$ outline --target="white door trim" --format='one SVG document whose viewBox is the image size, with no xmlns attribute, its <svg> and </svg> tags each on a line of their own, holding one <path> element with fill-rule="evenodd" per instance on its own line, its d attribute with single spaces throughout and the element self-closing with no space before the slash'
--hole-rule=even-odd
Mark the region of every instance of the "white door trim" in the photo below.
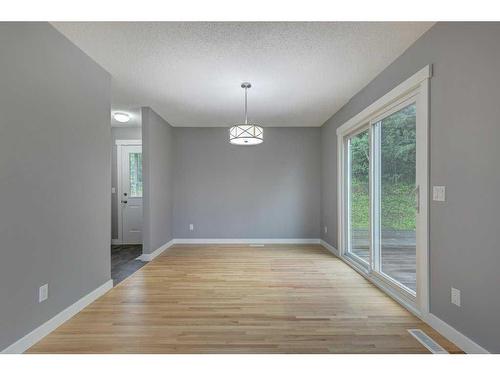
<svg viewBox="0 0 500 375">
<path fill-rule="evenodd" d="M 420 317 L 426 317 L 429 313 L 429 268 L 428 253 L 429 249 L 428 228 L 429 223 L 428 212 L 429 203 L 428 198 L 429 181 L 428 152 L 429 102 L 429 80 L 432 75 L 432 66 L 428 65 L 377 100 L 345 123 L 337 129 L 338 175 L 337 185 L 339 254 L 341 258 L 353 267 L 358 266 L 345 256 L 346 246 L 346 198 L 345 177 L 347 169 L 346 164 L 345 137 L 354 133 L 396 106 L 411 96 L 415 96 L 417 104 L 417 179 L 420 190 L 420 212 L 417 216 L 418 227 L 417 240 L 418 253 L 417 258 L 417 298 L 414 303 L 410 298 L 407 302 L 400 299 L 405 297 L 401 296 L 397 300 L 408 308 L 412 307 L 413 312 Z M 381 279 L 370 273 L 365 272 L 367 277 L 376 285 L 389 294 L 394 294 L 392 286 L 379 283 Z"/>
<path fill-rule="evenodd" d="M 391 103 L 406 95 L 410 92 L 420 87 L 422 83 L 432 77 L 432 65 L 428 65 L 401 83 L 386 94 L 374 102 L 359 113 L 346 122 L 341 126 L 337 128 L 336 133 L 343 136 L 352 131 L 362 123 L 366 124 L 372 116 L 373 117 L 378 116 L 380 113 L 385 112 L 385 107 L 389 106 Z"/>
<path fill-rule="evenodd" d="M 122 140 L 124 139 L 118 139 L 114 142 L 117 148 L 117 157 L 116 161 L 117 163 L 116 167 L 117 173 L 117 188 L 116 201 L 118 212 L 118 244 L 123 244 L 122 223 L 122 208 L 120 200 L 121 200 L 122 194 L 122 154 L 123 156 L 122 146 L 135 145 L 142 145 L 142 140 L 138 139 Z"/>
<path fill-rule="evenodd" d="M 115 141 L 115 143 L 117 146 L 128 145 L 142 145 L 142 140 L 132 139 L 128 140 L 119 140 L 119 139 Z"/>
</svg>

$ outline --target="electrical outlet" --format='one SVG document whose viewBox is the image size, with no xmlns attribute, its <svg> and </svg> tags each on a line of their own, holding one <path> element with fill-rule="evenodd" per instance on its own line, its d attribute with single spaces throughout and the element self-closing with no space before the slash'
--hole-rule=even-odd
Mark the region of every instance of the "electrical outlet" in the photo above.
<svg viewBox="0 0 500 375">
<path fill-rule="evenodd" d="M 328 229 L 327 226 L 324 226 L 324 232 L 325 234 L 328 233 Z"/>
<path fill-rule="evenodd" d="M 433 200 L 436 201 L 445 201 L 446 199 L 445 195 L 446 191 L 446 187 L 444 186 L 433 186 Z"/>
<path fill-rule="evenodd" d="M 193 224 L 189 224 L 189 229 L 190 231 L 194 231 L 194 225 Z"/>
<path fill-rule="evenodd" d="M 39 303 L 40 303 L 44 301 L 48 298 L 48 284 L 43 284 L 45 285 L 40 286 L 39 291 Z"/>
<path fill-rule="evenodd" d="M 460 307 L 461 305 L 461 291 L 452 287 L 451 290 L 451 303 L 456 305 Z"/>
<path fill-rule="evenodd" d="M 112 194 L 115 194 L 116 193 L 116 189 L 117 188 L 113 187 L 111 189 Z"/>
</svg>

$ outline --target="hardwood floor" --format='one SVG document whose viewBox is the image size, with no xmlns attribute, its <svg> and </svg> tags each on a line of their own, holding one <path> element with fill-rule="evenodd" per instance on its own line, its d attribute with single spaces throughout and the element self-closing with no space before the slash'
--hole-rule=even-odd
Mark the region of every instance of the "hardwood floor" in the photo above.
<svg viewBox="0 0 500 375">
<path fill-rule="evenodd" d="M 30 349 L 29 353 L 424 353 L 429 352 L 406 331 L 410 328 L 421 328 L 450 352 L 460 352 L 457 348 L 403 308 L 322 247 L 318 245 L 267 245 L 263 247 L 251 247 L 247 245 L 185 246 L 173 247 L 114 288 Z"/>
</svg>

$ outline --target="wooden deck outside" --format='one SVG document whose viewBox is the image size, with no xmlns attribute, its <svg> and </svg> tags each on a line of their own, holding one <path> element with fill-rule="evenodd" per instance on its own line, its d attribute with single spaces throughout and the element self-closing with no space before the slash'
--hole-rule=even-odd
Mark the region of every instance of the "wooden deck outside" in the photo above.
<svg viewBox="0 0 500 375">
<path fill-rule="evenodd" d="M 389 231 L 382 231 L 381 254 L 381 264 L 382 270 L 385 274 L 413 290 L 416 290 L 416 240 L 414 231 L 403 231 L 391 230 Z M 369 260 L 369 248 L 368 231 L 364 230 L 362 231 L 354 231 L 353 236 L 353 252 L 358 256 L 368 262 Z"/>
<path fill-rule="evenodd" d="M 138 271 L 57 329 L 30 349 L 29 353 L 428 353 L 426 349 L 406 331 L 411 328 L 423 329 L 449 352 L 460 352 L 457 348 L 378 289 L 340 260 L 318 245 L 268 245 L 264 246 L 175 246 Z"/>
</svg>

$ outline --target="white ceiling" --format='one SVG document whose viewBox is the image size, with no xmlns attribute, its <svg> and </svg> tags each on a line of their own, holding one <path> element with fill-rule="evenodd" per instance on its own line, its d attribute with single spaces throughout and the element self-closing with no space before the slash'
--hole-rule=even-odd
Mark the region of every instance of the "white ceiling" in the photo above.
<svg viewBox="0 0 500 375">
<path fill-rule="evenodd" d="M 250 81 L 253 86 L 249 93 L 249 120 L 268 126 L 320 126 L 355 94 L 401 54 L 430 27 L 433 23 L 403 22 L 368 22 L 294 23 L 272 22 L 259 23 L 169 22 L 94 22 L 76 23 L 53 23 L 53 25 L 113 75 L 112 104 L 113 110 L 128 110 L 142 106 L 150 106 L 174 126 L 228 126 L 243 120 L 243 91 L 240 87 L 241 81 Z"/>
</svg>

